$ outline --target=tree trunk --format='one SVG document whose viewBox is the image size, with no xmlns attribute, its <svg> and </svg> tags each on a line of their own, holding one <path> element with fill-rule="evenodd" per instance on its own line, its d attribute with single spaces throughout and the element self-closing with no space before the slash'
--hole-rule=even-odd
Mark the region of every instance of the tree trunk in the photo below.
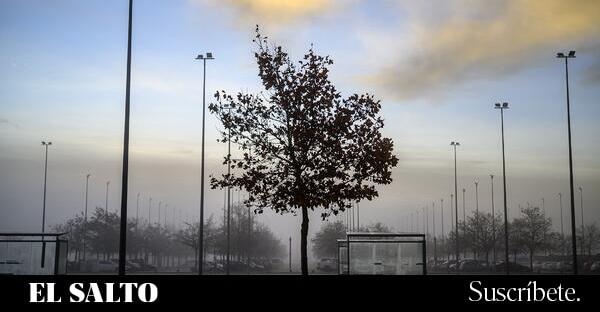
<svg viewBox="0 0 600 312">
<path fill-rule="evenodd" d="M 532 273 L 534 271 L 533 264 L 533 259 L 534 251 L 532 248 L 530 251 L 530 268 Z"/>
<path fill-rule="evenodd" d="M 307 238 L 308 234 L 309 222 L 308 211 L 306 207 L 302 207 L 302 212 L 301 235 L 301 267 L 302 275 L 308 275 L 307 254 Z"/>
</svg>

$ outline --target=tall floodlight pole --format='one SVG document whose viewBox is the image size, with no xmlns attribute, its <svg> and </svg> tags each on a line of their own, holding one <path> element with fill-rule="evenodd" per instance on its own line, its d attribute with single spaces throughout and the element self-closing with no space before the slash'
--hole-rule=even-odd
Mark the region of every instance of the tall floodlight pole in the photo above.
<svg viewBox="0 0 600 312">
<path fill-rule="evenodd" d="M 475 189 L 476 205 L 476 214 L 480 213 L 479 212 L 478 205 L 478 183 L 480 183 L 476 180 L 474 183 L 475 185 Z"/>
<path fill-rule="evenodd" d="M 88 187 L 90 174 L 88 173 L 86 176 L 85 197 L 84 213 L 83 238 L 83 260 L 86 260 L 86 246 L 87 226 L 87 221 L 88 201 Z"/>
<path fill-rule="evenodd" d="M 417 208 L 416 213 L 416 220 L 417 232 L 420 231 L 420 228 L 419 224 L 420 222 L 419 211 Z"/>
<path fill-rule="evenodd" d="M 479 227 L 481 220 L 479 215 L 478 202 L 478 184 L 479 184 L 478 180 L 475 180 L 474 185 L 475 183 L 476 210 L 476 222 L 477 226 L 475 228 L 475 235 L 477 240 L 479 240 Z M 477 252 L 476 254 L 476 258 L 477 260 L 479 255 Z"/>
<path fill-rule="evenodd" d="M 359 202 L 356 203 L 357 211 L 357 230 L 360 231 L 360 206 Z"/>
<path fill-rule="evenodd" d="M 41 143 L 45 148 L 45 156 L 44 175 L 44 179 L 43 196 L 43 200 L 42 221 L 42 233 L 46 232 L 45 231 L 45 220 L 46 204 L 47 174 L 48 154 L 48 147 L 53 144 L 51 143 L 53 142 L 48 142 L 42 141 Z"/>
<path fill-rule="evenodd" d="M 502 156 L 503 174 L 503 178 L 504 216 L 505 240 L 505 258 L 506 274 L 509 275 L 509 249 L 508 245 L 509 237 L 508 227 L 507 206 L 507 195 L 506 182 L 505 159 L 505 155 L 504 132 L 503 111 L 509 108 L 508 102 L 505 102 L 501 104 L 499 103 L 495 103 L 495 109 L 499 109 L 501 114 L 501 124 L 502 146 Z"/>
<path fill-rule="evenodd" d="M 121 183 L 122 188 L 121 195 L 120 233 L 119 250 L 119 264 L 118 271 L 119 275 L 125 275 L 126 253 L 127 218 L 127 206 L 128 184 L 128 166 L 129 144 L 129 130 L 130 108 L 130 91 L 131 69 L 131 52 L 132 30 L 132 14 L 133 0 L 129 0 L 128 29 L 127 63 L 126 86 L 125 113 L 123 152 L 122 180 Z"/>
<path fill-rule="evenodd" d="M 292 238 L 290 235 L 289 240 L 289 271 L 291 274 L 292 270 L 292 242 Z"/>
<path fill-rule="evenodd" d="M 454 194 L 450 194 L 451 199 L 450 202 L 450 219 L 451 231 L 455 231 L 454 230 L 455 227 L 453 222 L 452 222 L 454 219 Z"/>
<path fill-rule="evenodd" d="M 463 197 L 462 195 L 463 203 L 463 222 L 464 224 L 462 225 L 466 225 L 466 200 L 465 198 L 466 188 L 464 188 L 462 189 Z"/>
<path fill-rule="evenodd" d="M 495 219 L 494 192 L 494 188 L 493 181 L 494 175 L 490 173 L 491 183 L 491 201 L 492 221 L 492 228 L 493 252 L 493 261 L 494 265 L 495 266 L 491 267 L 495 269 L 496 259 L 496 246 L 495 225 Z"/>
<path fill-rule="evenodd" d="M 447 260 L 449 260 L 447 251 L 447 247 L 445 243 L 446 242 L 445 238 L 444 225 L 443 203 L 443 197 L 441 200 L 440 198 L 441 204 L 440 208 L 441 212 L 441 230 L 442 238 L 443 254 L 444 252 L 447 256 Z"/>
<path fill-rule="evenodd" d="M 204 170 L 205 162 L 205 107 L 206 109 L 205 100 L 206 72 L 206 61 L 214 59 L 214 58 L 211 52 L 207 52 L 205 56 L 201 54 L 197 56 L 197 60 L 203 60 L 203 98 L 202 115 L 202 119 L 201 160 L 201 177 L 200 210 L 199 233 L 199 261 L 198 274 L 201 275 L 203 274 L 203 261 L 204 257 L 203 253 L 204 251 L 203 247 L 204 207 L 204 185 L 205 181 L 204 176 L 205 168 Z"/>
<path fill-rule="evenodd" d="M 136 221 L 135 225 L 136 231 L 137 231 L 139 219 L 139 205 L 140 193 L 137 193 L 136 202 Z"/>
<path fill-rule="evenodd" d="M 463 203 L 462 207 L 463 213 L 463 237 L 466 237 L 466 223 L 467 225 L 466 218 L 466 202 L 465 198 L 466 190 L 464 187 L 462 190 L 463 197 L 462 195 Z M 466 258 L 467 256 L 467 250 L 466 245 L 463 252 L 463 257 Z"/>
<path fill-rule="evenodd" d="M 46 204 L 47 174 L 48 152 L 48 147 L 53 144 L 51 143 L 53 142 L 48 142 L 42 141 L 41 143 L 45 148 L 45 158 L 44 173 L 43 196 L 42 222 L 42 233 L 46 232 L 45 231 L 45 226 Z M 41 263 L 41 267 L 44 267 L 45 261 L 45 244 L 44 240 L 45 238 L 46 237 L 42 236 L 42 242 L 43 240 L 42 248 Z"/>
<path fill-rule="evenodd" d="M 168 204 L 165 204 L 164 213 L 164 227 L 167 228 L 167 220 L 168 208 Z"/>
<path fill-rule="evenodd" d="M 148 215 L 148 226 L 150 226 L 151 222 L 151 211 L 152 197 L 149 197 Z"/>
<path fill-rule="evenodd" d="M 226 274 L 229 275 L 230 273 L 230 240 L 231 232 L 230 228 L 231 200 L 231 190 L 230 186 L 227 186 L 227 221 L 226 219 L 227 227 L 227 248 L 226 263 L 227 267 L 226 270 Z M 231 124 L 228 128 L 228 144 L 227 167 L 227 174 L 229 180 L 231 177 Z M 229 110 L 229 114 L 231 114 L 231 106 L 225 107 Z"/>
<path fill-rule="evenodd" d="M 160 229 L 161 215 L 161 211 L 162 201 L 159 201 L 158 210 L 158 214 L 157 223 Z"/>
<path fill-rule="evenodd" d="M 583 201 L 582 188 L 581 186 L 578 188 L 580 192 L 580 196 L 581 216 L 581 221 L 582 231 L 581 246 L 582 256 L 585 256 L 585 245 L 584 240 L 585 236 L 584 231 L 584 218 Z"/>
<path fill-rule="evenodd" d="M 107 218 L 108 216 L 108 193 L 110 181 L 107 181 L 106 184 L 105 201 L 105 214 Z"/>
<path fill-rule="evenodd" d="M 455 190 L 454 198 L 455 200 L 454 204 L 455 210 L 455 230 L 456 252 L 456 259 L 455 257 L 457 267 L 458 267 L 459 255 L 459 241 L 458 220 L 458 213 L 457 206 L 458 208 L 457 197 L 458 199 L 457 190 L 457 170 L 456 149 L 458 145 L 459 147 L 461 143 L 452 141 L 450 144 L 454 149 L 454 166 L 455 180 L 454 178 Z"/>
<path fill-rule="evenodd" d="M 433 202 L 432 205 L 432 217 L 433 231 L 434 249 L 434 264 L 437 265 L 437 242 L 436 238 L 435 219 L 435 202 Z"/>
<path fill-rule="evenodd" d="M 425 232 L 428 237 L 429 235 L 429 228 L 428 211 L 428 207 L 426 206 L 424 207 L 423 208 L 424 212 L 423 217 L 424 215 L 425 227 Z"/>
<path fill-rule="evenodd" d="M 564 235 L 563 212 L 562 197 L 562 193 L 558 192 L 559 198 L 560 212 L 560 216 L 561 222 L 560 221 L 561 227 L 561 250 L 564 256 Z"/>
<path fill-rule="evenodd" d="M 568 58 L 575 58 L 575 51 L 570 50 L 568 54 L 561 53 L 557 53 L 557 58 L 564 58 L 565 62 L 566 91 L 567 105 L 567 113 L 568 135 L 569 156 L 570 192 L 571 216 L 572 245 L 572 252 L 573 272 L 576 276 L 578 273 L 578 269 L 576 237 L 575 207 L 574 198 L 573 166 L 572 155 L 571 130 L 570 105 L 569 90 L 568 63 Z"/>
</svg>

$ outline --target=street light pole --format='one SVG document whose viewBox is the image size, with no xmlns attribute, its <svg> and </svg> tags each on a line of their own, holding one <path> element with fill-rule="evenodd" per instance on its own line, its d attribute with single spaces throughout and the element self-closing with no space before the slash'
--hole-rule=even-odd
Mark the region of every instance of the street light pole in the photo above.
<svg viewBox="0 0 600 312">
<path fill-rule="evenodd" d="M 108 219 L 108 192 L 110 181 L 107 181 L 106 184 L 105 207 L 105 214 Z"/>
<path fill-rule="evenodd" d="M 85 262 L 86 258 L 86 246 L 87 226 L 87 221 L 88 201 L 88 187 L 90 174 L 88 173 L 86 176 L 85 198 L 84 219 L 83 240 L 83 259 Z"/>
<path fill-rule="evenodd" d="M 475 191 L 476 199 L 476 214 L 480 213 L 479 212 L 478 205 L 478 181 L 476 181 L 474 182 L 475 186 L 475 189 L 476 193 Z"/>
<path fill-rule="evenodd" d="M 453 222 L 452 222 L 454 219 L 454 194 L 450 194 L 451 199 L 450 204 L 450 219 L 451 231 L 455 231 L 454 230 L 455 227 Z"/>
<path fill-rule="evenodd" d="M 492 220 L 492 229 L 493 249 L 493 261 L 494 265 L 493 268 L 495 268 L 496 262 L 496 246 L 495 225 L 495 221 L 494 192 L 494 188 L 493 181 L 494 175 L 490 173 L 491 183 L 491 200 Z"/>
<path fill-rule="evenodd" d="M 137 193 L 136 202 L 136 232 L 137 232 L 138 225 L 139 219 L 139 205 L 140 193 Z"/>
<path fill-rule="evenodd" d="M 43 201 L 42 222 L 42 233 L 46 232 L 45 231 L 45 221 L 46 203 L 46 199 L 47 179 L 47 174 L 48 154 L 48 147 L 53 144 L 51 143 L 53 142 L 48 142 L 42 141 L 41 143 L 45 148 L 45 157 L 44 174 L 44 178 L 43 197 Z"/>
<path fill-rule="evenodd" d="M 504 217 L 505 239 L 505 256 L 506 274 L 509 275 L 509 250 L 508 243 L 509 239 L 507 209 L 507 194 L 506 183 L 505 160 L 505 151 L 504 136 L 504 132 L 503 111 L 509 108 L 508 104 L 509 103 L 505 102 L 501 104 L 499 103 L 495 103 L 495 109 L 499 109 L 501 114 L 501 123 L 502 145 L 502 154 L 503 176 L 503 186 L 504 208 Z"/>
<path fill-rule="evenodd" d="M 230 240 L 231 232 L 230 228 L 231 200 L 231 189 L 229 185 L 227 187 L 227 246 L 227 250 L 226 265 L 227 263 L 226 274 L 229 275 L 230 273 Z M 227 169 L 227 173 L 228 179 L 231 179 L 231 125 L 229 125 L 228 130 L 228 142 Z M 231 115 L 231 108 L 232 107 L 228 106 L 229 111 L 229 115 Z"/>
<path fill-rule="evenodd" d="M 360 231 L 360 207 L 359 202 L 356 203 L 357 209 L 357 230 Z"/>
<path fill-rule="evenodd" d="M 42 141 L 41 143 L 45 148 L 45 156 L 44 175 L 43 198 L 42 222 L 42 233 L 46 232 L 45 231 L 45 226 L 46 204 L 47 175 L 48 151 L 48 147 L 53 144 L 51 143 L 53 142 L 48 142 Z M 41 263 L 41 267 L 44 267 L 45 261 L 45 236 L 42 235 L 42 242 L 43 240 L 42 248 Z"/>
<path fill-rule="evenodd" d="M 435 202 L 433 202 L 432 205 L 432 217 L 433 231 L 434 249 L 434 264 L 437 265 L 437 242 L 436 238 L 435 219 Z"/>
<path fill-rule="evenodd" d="M 118 275 L 125 275 L 126 253 L 127 220 L 128 176 L 129 135 L 130 104 L 131 58 L 132 28 L 132 16 L 133 0 L 129 0 L 128 29 L 127 63 L 126 84 L 125 111 L 123 151 L 122 174 L 121 184 L 122 188 L 121 195 L 120 231 L 119 240 L 119 256 Z"/>
<path fill-rule="evenodd" d="M 450 145 L 454 147 L 454 157 L 455 189 L 454 199 L 455 199 L 454 205 L 455 207 L 455 230 L 456 252 L 456 259 L 455 257 L 457 268 L 458 268 L 459 254 L 459 241 L 458 220 L 458 214 L 457 205 L 458 207 L 457 198 L 458 198 L 457 193 L 457 170 L 456 149 L 458 145 L 459 147 L 461 143 L 452 141 Z M 458 273 L 458 269 L 457 270 L 457 274 Z"/>
<path fill-rule="evenodd" d="M 583 201 L 582 188 L 581 186 L 578 188 L 580 192 L 580 199 L 581 213 L 581 217 L 582 231 L 581 246 L 582 256 L 585 256 L 585 249 L 584 236 L 585 238 L 584 231 L 584 218 Z"/>
<path fill-rule="evenodd" d="M 564 53 L 557 53 L 557 58 L 564 58 L 565 62 L 566 91 L 567 105 L 567 112 L 568 134 L 569 158 L 569 169 L 570 193 L 571 215 L 572 246 L 573 268 L 573 272 L 576 276 L 578 273 L 577 249 L 576 234 L 575 209 L 574 196 L 573 167 L 572 154 L 571 131 L 570 105 L 569 90 L 568 65 L 568 58 L 575 58 L 575 51 L 569 51 L 569 53 L 565 55 Z"/>
<path fill-rule="evenodd" d="M 206 72 L 206 60 L 210 60 L 214 59 L 211 52 L 206 53 L 206 58 L 203 54 L 198 55 L 196 59 L 203 60 L 203 95 L 202 118 L 202 140 L 201 157 L 201 178 L 200 211 L 199 234 L 199 261 L 198 274 L 201 275 L 203 274 L 203 267 L 204 251 L 203 247 L 204 209 L 204 185 L 205 181 L 204 176 L 205 168 L 204 170 L 205 162 L 205 107 L 206 109 L 205 100 Z"/>
<path fill-rule="evenodd" d="M 464 188 L 462 189 L 463 197 L 462 195 L 463 203 L 463 226 L 463 237 L 466 237 L 466 223 L 467 225 L 466 218 L 466 208 L 465 197 L 466 189 Z M 467 250 L 466 245 L 463 252 L 463 257 L 466 258 L 467 256 Z"/>
</svg>

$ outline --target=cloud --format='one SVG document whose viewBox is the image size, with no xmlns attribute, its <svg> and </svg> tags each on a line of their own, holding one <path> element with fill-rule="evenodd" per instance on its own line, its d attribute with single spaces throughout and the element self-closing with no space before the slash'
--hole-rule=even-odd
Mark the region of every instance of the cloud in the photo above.
<svg viewBox="0 0 600 312">
<path fill-rule="evenodd" d="M 319 16 L 332 11 L 341 5 L 340 0 L 190 0 L 194 3 L 209 5 L 226 9 L 232 11 L 243 24 L 259 24 L 269 26 L 274 26 L 301 21 Z"/>
<path fill-rule="evenodd" d="M 19 128 L 19 125 L 16 123 L 10 121 L 9 119 L 5 118 L 0 118 L 0 128 L 3 125 L 10 126 L 15 128 Z"/>
<path fill-rule="evenodd" d="M 409 28 L 411 34 L 404 43 L 397 44 L 395 49 L 391 50 L 385 64 L 381 64 L 375 73 L 361 79 L 398 99 L 404 100 L 443 93 L 472 79 L 491 79 L 512 74 L 553 57 L 557 51 L 576 49 L 580 52 L 593 50 L 600 45 L 600 2 L 592 0 L 547 0 L 543 1 L 527 0 L 493 1 L 455 0 L 442 3 L 438 6 L 418 4 L 414 2 L 398 2 L 396 8 L 408 12 L 408 21 L 401 26 Z M 599 57 L 594 52 L 591 57 Z"/>
</svg>

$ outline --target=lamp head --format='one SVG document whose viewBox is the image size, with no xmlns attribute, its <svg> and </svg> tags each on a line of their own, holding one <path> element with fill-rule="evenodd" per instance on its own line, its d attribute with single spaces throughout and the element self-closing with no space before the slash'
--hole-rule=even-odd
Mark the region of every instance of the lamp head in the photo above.
<svg viewBox="0 0 600 312">
<path fill-rule="evenodd" d="M 556 57 L 559 58 L 564 58 L 565 57 L 564 53 L 560 52 L 558 53 L 557 53 Z"/>
<path fill-rule="evenodd" d="M 204 59 L 204 56 L 201 54 L 199 54 L 196 58 L 196 60 L 199 60 Z"/>
<path fill-rule="evenodd" d="M 209 59 L 213 59 L 213 56 L 211 52 L 207 52 L 206 54 L 206 58 Z"/>
<path fill-rule="evenodd" d="M 503 108 L 508 108 L 508 103 L 506 102 L 505 101 L 502 105 Z"/>
<path fill-rule="evenodd" d="M 570 51 L 569 52 L 568 57 L 574 58 L 575 56 L 575 52 L 576 51 L 572 50 Z"/>
</svg>

